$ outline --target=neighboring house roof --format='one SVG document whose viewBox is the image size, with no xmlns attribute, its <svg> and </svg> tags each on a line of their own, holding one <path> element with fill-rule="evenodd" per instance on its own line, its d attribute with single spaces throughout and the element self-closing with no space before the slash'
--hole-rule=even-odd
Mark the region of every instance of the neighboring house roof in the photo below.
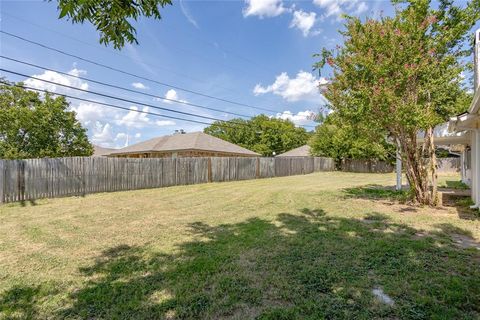
<svg viewBox="0 0 480 320">
<path fill-rule="evenodd" d="M 300 157 L 311 156 L 310 151 L 311 150 L 310 146 L 306 145 L 299 147 L 291 150 L 282 154 L 277 155 L 277 157 Z"/>
<path fill-rule="evenodd" d="M 92 156 L 96 157 L 109 155 L 111 153 L 118 150 L 119 149 L 107 148 L 102 147 L 95 145 L 93 145 L 94 149 L 94 152 Z"/>
<path fill-rule="evenodd" d="M 155 152 L 163 152 L 187 150 L 194 150 L 240 154 L 246 155 L 259 156 L 259 154 L 234 144 L 201 132 L 193 132 L 191 133 L 170 135 L 158 137 L 132 145 L 112 152 L 111 155 L 140 153 Z"/>
</svg>

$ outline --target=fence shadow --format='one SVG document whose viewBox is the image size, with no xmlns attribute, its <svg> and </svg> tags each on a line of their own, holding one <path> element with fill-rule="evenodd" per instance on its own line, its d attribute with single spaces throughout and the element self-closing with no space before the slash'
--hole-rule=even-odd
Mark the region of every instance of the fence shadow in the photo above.
<svg viewBox="0 0 480 320">
<path fill-rule="evenodd" d="M 398 201 L 402 203 L 407 203 L 409 196 L 409 191 L 405 190 L 400 190 L 398 191 L 392 188 L 389 188 L 382 185 L 372 184 L 363 186 L 348 188 L 343 189 L 344 196 L 348 198 L 360 198 L 365 199 L 376 200 L 383 199 L 391 201 Z"/>
<path fill-rule="evenodd" d="M 229 318 L 237 319 L 362 318 L 475 318 L 480 314 L 480 253 L 476 250 L 457 247 L 448 234 L 462 232 L 447 224 L 440 226 L 437 232 L 426 232 L 393 222 L 380 213 L 373 213 L 363 220 L 331 217 L 322 208 L 304 208 L 295 213 L 280 213 L 275 221 L 253 218 L 241 223 L 215 226 L 197 222 L 189 226 L 193 240 L 180 244 L 176 254 L 165 254 L 154 250 L 147 244 L 140 246 L 119 245 L 106 250 L 89 266 L 78 270 L 84 278 L 84 286 L 66 294 L 66 308 L 46 317 L 55 318 L 109 319 L 170 319 Z M 42 308 L 43 295 L 53 293 L 33 287 L 13 288 L 0 296 L 0 304 L 7 318 L 14 312 L 35 318 L 35 313 Z M 379 286 L 394 300 L 394 307 L 379 303 L 371 291 Z"/>
</svg>

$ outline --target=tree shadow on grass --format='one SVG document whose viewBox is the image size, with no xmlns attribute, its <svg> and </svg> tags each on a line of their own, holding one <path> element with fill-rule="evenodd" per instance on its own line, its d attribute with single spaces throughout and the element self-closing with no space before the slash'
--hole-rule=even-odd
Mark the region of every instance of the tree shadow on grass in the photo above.
<svg viewBox="0 0 480 320">
<path fill-rule="evenodd" d="M 357 198 L 377 200 L 380 199 L 384 199 L 392 201 L 398 201 L 402 203 L 406 203 L 409 199 L 409 191 L 403 190 L 398 191 L 392 188 L 388 188 L 384 186 L 372 184 L 364 186 L 349 188 L 342 189 L 346 198 Z"/>
<path fill-rule="evenodd" d="M 322 208 L 304 208 L 298 213 L 280 213 L 275 221 L 253 218 L 241 223 L 213 226 L 199 222 L 189 225 L 194 240 L 180 244 L 176 254 L 164 254 L 149 245 L 135 247 L 123 245 L 108 249 L 90 266 L 80 270 L 86 284 L 68 295 L 71 304 L 58 312 L 47 313 L 47 317 L 55 318 L 108 319 L 216 319 L 220 318 L 243 319 L 297 319 L 301 318 L 358 319 L 387 318 L 416 319 L 445 318 L 478 318 L 480 314 L 480 257 L 477 251 L 457 247 L 448 238 L 425 232 L 421 238 L 415 236 L 416 230 L 405 225 L 393 223 L 385 216 L 374 213 L 366 218 L 376 221 L 373 225 L 362 220 L 330 217 Z M 0 296 L 0 306 L 11 309 L 26 300 L 25 307 L 35 310 L 41 309 L 41 298 L 35 296 L 36 292 L 15 292 L 14 288 Z M 380 288 L 394 300 L 394 306 L 383 305 L 372 294 L 372 288 Z M 445 230 L 453 230 L 454 226 L 442 225 Z"/>
<path fill-rule="evenodd" d="M 36 313 L 37 298 L 40 294 L 40 288 L 37 286 L 25 286 L 19 285 L 12 288 L 6 292 L 1 295 L 0 304 L 0 315 L 2 315 L 1 311 L 2 312 L 8 310 L 8 314 L 4 314 L 4 316 L 16 315 L 20 318 L 32 318 Z"/>
<path fill-rule="evenodd" d="M 34 319 L 39 318 L 39 313 L 44 299 L 50 296 L 53 296 L 59 293 L 59 287 L 51 283 L 44 283 L 42 284 L 32 285 L 20 284 L 13 286 L 8 290 L 0 294 L 0 319 Z"/>
<path fill-rule="evenodd" d="M 404 205 L 397 210 L 402 213 L 410 213 L 418 211 L 418 207 L 410 203 L 410 196 L 409 191 L 405 190 L 398 191 L 390 187 L 386 187 L 381 185 L 375 185 L 373 184 L 359 187 L 342 189 L 346 198 L 353 198 L 371 200 L 382 200 L 384 204 L 390 205 L 396 202 Z M 459 217 L 460 218 L 466 220 L 480 220 L 480 215 L 477 209 L 470 209 L 469 206 L 473 204 L 470 198 L 469 194 L 462 193 L 461 189 L 459 194 L 442 194 L 443 201 L 442 206 L 435 208 L 438 210 L 445 210 L 445 207 L 454 207 Z"/>
</svg>

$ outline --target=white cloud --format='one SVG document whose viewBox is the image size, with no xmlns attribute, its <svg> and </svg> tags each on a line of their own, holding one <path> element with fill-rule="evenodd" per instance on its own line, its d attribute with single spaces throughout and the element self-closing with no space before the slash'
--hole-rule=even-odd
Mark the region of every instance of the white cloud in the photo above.
<svg viewBox="0 0 480 320">
<path fill-rule="evenodd" d="M 149 88 L 148 87 L 142 83 L 140 82 L 135 82 L 131 84 L 134 88 L 139 89 L 145 90 Z"/>
<path fill-rule="evenodd" d="M 193 16 L 187 6 L 184 5 L 184 1 L 181 0 L 179 1 L 181 10 L 184 15 L 187 19 L 195 28 L 199 29 L 198 23 L 197 22 L 193 17 Z"/>
<path fill-rule="evenodd" d="M 86 90 L 89 88 L 88 83 L 80 79 L 60 74 L 56 72 L 52 71 L 45 71 L 44 73 L 37 75 L 33 75 L 32 77 L 49 81 Z M 37 89 L 46 90 L 50 92 L 58 93 L 70 91 L 71 92 L 75 92 L 78 94 L 78 90 L 71 89 L 58 85 L 53 84 L 30 78 L 23 81 L 26 86 L 32 87 Z M 80 76 L 86 74 L 87 71 L 74 68 L 67 73 L 73 76 Z"/>
<path fill-rule="evenodd" d="M 171 100 L 176 100 L 180 102 L 181 103 L 185 103 L 188 101 L 180 99 L 177 92 L 173 89 L 170 89 L 166 92 L 165 97 L 166 99 L 170 99 L 169 100 L 157 99 L 159 98 L 155 99 L 159 101 L 164 101 L 165 103 L 170 104 L 174 103 L 174 101 L 168 101 Z"/>
<path fill-rule="evenodd" d="M 268 17 L 274 17 L 280 15 L 289 10 L 283 6 L 282 0 L 244 0 L 247 6 L 243 9 L 243 13 L 244 17 L 253 16 L 257 16 L 261 18 Z"/>
<path fill-rule="evenodd" d="M 158 76 L 155 70 L 145 62 L 137 47 L 127 42 L 124 47 L 128 56 L 133 60 L 135 61 L 137 65 L 150 74 L 155 75 L 153 76 Z"/>
<path fill-rule="evenodd" d="M 126 140 L 128 136 L 126 133 L 122 132 L 119 133 L 118 132 L 115 138 L 115 141 L 122 140 Z"/>
<path fill-rule="evenodd" d="M 177 92 L 173 89 L 171 89 L 167 91 L 165 95 L 165 98 L 173 100 L 178 100 L 179 98 Z M 173 102 L 169 101 L 167 102 L 171 103 Z"/>
<path fill-rule="evenodd" d="M 172 126 L 177 124 L 173 121 L 169 120 L 158 120 L 154 123 L 156 123 L 156 125 L 161 126 Z"/>
<path fill-rule="evenodd" d="M 141 129 L 150 126 L 169 126 L 177 124 L 173 121 L 169 120 L 153 120 L 147 116 L 149 115 L 145 113 L 138 112 L 138 107 L 132 105 L 129 112 L 120 118 L 115 121 L 116 124 L 120 126 L 125 126 L 128 128 L 132 128 Z M 149 107 L 145 107 L 141 110 L 144 112 L 149 112 Z"/>
<path fill-rule="evenodd" d="M 313 120 L 315 119 L 315 112 L 314 112 L 310 110 L 304 110 L 306 111 L 301 111 L 296 114 L 294 114 L 290 111 L 285 111 L 282 113 L 277 113 L 276 118 L 292 121 L 294 124 L 298 126 L 307 124 Z"/>
<path fill-rule="evenodd" d="M 355 11 L 354 10 L 353 15 L 357 16 L 360 15 L 368 10 L 368 7 L 366 3 L 365 2 L 361 2 L 357 7 Z"/>
<path fill-rule="evenodd" d="M 338 15 L 342 14 L 342 11 L 340 7 L 339 2 L 343 2 L 341 0 L 337 2 L 336 0 L 313 0 L 313 3 L 321 8 L 325 10 L 325 17 L 329 17 L 333 15 L 339 16 Z"/>
<path fill-rule="evenodd" d="M 105 147 L 109 147 L 113 146 L 114 138 L 113 133 L 113 129 L 112 125 L 108 123 L 104 124 L 103 125 L 100 121 L 96 121 L 95 125 L 92 127 L 92 131 L 91 140 L 93 144 L 98 145 Z"/>
<path fill-rule="evenodd" d="M 92 103 L 87 103 L 83 102 L 75 106 L 70 107 L 76 113 L 76 117 L 83 125 L 87 126 L 97 121 L 102 119 L 106 116 L 107 112 L 106 108 L 100 105 Z M 110 116 L 112 115 L 112 110 L 108 110 L 108 115 Z M 117 111 L 113 111 L 115 113 Z"/>
<path fill-rule="evenodd" d="M 315 100 L 322 99 L 322 96 L 320 95 L 318 85 L 326 80 L 323 78 L 318 79 L 308 72 L 300 71 L 295 78 L 290 78 L 285 71 L 278 76 L 277 76 L 274 83 L 265 87 L 264 87 L 259 84 L 256 85 L 253 91 L 256 96 L 268 93 L 272 93 L 282 97 L 288 101 L 311 100 Z"/>
<path fill-rule="evenodd" d="M 125 115 L 116 121 L 117 126 L 118 125 L 123 125 L 127 127 L 136 128 L 143 128 L 151 123 L 150 119 L 146 113 L 144 113 L 138 112 L 139 108 L 135 106 L 131 106 L 133 107 L 130 107 L 130 111 Z M 145 107 L 141 110 L 144 112 L 149 112 L 149 107 Z"/>
<path fill-rule="evenodd" d="M 314 12 L 310 12 L 308 13 L 301 10 L 297 10 L 299 11 L 294 11 L 293 16 L 293 18 L 290 25 L 290 28 L 296 28 L 302 31 L 304 37 L 306 37 L 310 34 L 315 35 L 320 33 L 320 30 L 318 30 L 311 32 L 311 30 L 315 24 L 316 20 L 316 13 Z"/>
<path fill-rule="evenodd" d="M 341 19 L 342 14 L 348 14 L 357 16 L 363 13 L 368 10 L 368 6 L 365 1 L 355 0 L 313 0 L 313 3 L 324 10 L 323 17 L 327 17 L 326 18 L 334 16 L 337 20 Z"/>
</svg>

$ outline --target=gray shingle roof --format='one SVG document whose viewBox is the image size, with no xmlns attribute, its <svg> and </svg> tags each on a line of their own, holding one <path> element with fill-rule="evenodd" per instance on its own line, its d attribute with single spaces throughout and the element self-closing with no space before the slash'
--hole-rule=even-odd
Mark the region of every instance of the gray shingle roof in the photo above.
<svg viewBox="0 0 480 320">
<path fill-rule="evenodd" d="M 95 145 L 93 145 L 94 149 L 94 152 L 92 156 L 96 157 L 109 155 L 110 153 L 118 150 L 119 149 L 107 148 L 102 147 Z"/>
<path fill-rule="evenodd" d="M 110 154 L 114 155 L 132 153 L 157 152 L 162 152 L 188 150 L 198 150 L 216 152 L 221 152 L 239 154 L 255 156 L 259 156 L 259 154 L 234 144 L 201 132 L 193 132 L 191 133 L 170 135 L 158 137 L 135 144 L 115 151 Z"/>
<path fill-rule="evenodd" d="M 282 154 L 277 155 L 277 157 L 300 157 L 311 156 L 310 151 L 311 150 L 310 146 L 306 145 L 299 147 L 286 152 Z"/>
</svg>

